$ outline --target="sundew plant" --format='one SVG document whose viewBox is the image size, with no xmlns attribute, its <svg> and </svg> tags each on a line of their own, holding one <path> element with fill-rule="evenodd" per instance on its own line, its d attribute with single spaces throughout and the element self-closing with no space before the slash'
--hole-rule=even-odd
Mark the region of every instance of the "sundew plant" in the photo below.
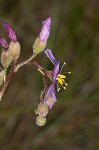
<svg viewBox="0 0 99 150">
<path fill-rule="evenodd" d="M 46 48 L 48 39 L 50 34 L 51 24 L 51 18 L 48 18 L 44 21 L 42 21 L 42 26 L 40 32 L 38 36 L 34 42 L 33 47 L 32 45 L 33 50 L 31 56 L 26 60 L 18 64 L 17 65 L 17 61 L 20 55 L 21 51 L 21 47 L 16 35 L 15 31 L 10 27 L 8 23 L 4 22 L 3 21 L 3 26 L 7 33 L 10 40 L 9 44 L 4 38 L 0 36 L 0 43 L 2 47 L 1 58 L 1 62 L 2 66 L 0 68 L 0 84 L 1 88 L 0 95 L 0 101 L 1 101 L 4 94 L 10 82 L 10 81 L 15 73 L 24 66 L 31 65 L 42 74 L 43 78 L 44 87 L 42 91 L 41 90 L 40 100 L 38 105 L 34 112 L 37 114 L 36 120 L 36 124 L 39 126 L 44 126 L 46 122 L 46 117 L 48 114 L 49 110 L 53 108 L 54 105 L 57 101 L 56 95 L 60 90 L 61 87 L 65 90 L 68 84 L 66 82 L 66 75 L 63 75 L 62 72 L 63 66 L 67 63 L 63 62 L 65 63 L 61 66 L 60 65 L 60 60 L 57 60 L 54 56 L 51 50 L 52 49 L 44 49 Z M 39 53 L 44 52 L 46 56 L 53 65 L 52 71 L 50 71 L 38 64 L 36 60 L 34 60 Z M 69 74 L 72 72 L 66 72 Z M 10 68 L 10 72 L 9 70 Z"/>
</svg>

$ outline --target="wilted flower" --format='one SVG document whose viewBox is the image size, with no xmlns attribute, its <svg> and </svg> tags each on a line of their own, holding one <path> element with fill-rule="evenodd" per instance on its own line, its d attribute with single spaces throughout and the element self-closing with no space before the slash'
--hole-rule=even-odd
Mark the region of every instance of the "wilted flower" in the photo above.
<svg viewBox="0 0 99 150">
<path fill-rule="evenodd" d="M 39 35 L 35 41 L 33 45 L 33 52 L 36 54 L 38 54 L 44 50 L 46 46 L 48 37 L 49 37 L 50 33 L 51 22 L 51 18 L 47 18 L 46 20 L 42 22 L 42 27 Z"/>
<path fill-rule="evenodd" d="M 47 115 L 49 110 L 47 105 L 41 102 L 40 102 L 38 106 L 38 110 L 37 108 L 38 112 L 38 115 L 42 117 L 48 116 Z"/>
</svg>

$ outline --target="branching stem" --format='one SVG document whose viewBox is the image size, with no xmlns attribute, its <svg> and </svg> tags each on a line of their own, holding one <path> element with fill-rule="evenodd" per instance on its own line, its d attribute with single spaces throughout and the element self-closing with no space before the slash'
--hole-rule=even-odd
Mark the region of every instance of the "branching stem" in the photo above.
<svg viewBox="0 0 99 150">
<path fill-rule="evenodd" d="M 4 83 L 0 92 L 0 101 L 1 101 L 6 89 L 8 86 L 10 81 L 15 73 L 22 67 L 26 65 L 33 65 L 35 69 L 36 68 L 44 77 L 44 78 L 48 78 L 47 77 L 49 78 L 47 73 L 47 70 L 46 70 L 35 61 L 32 60 L 37 56 L 37 54 L 33 54 L 30 58 L 18 64 L 16 67 L 14 59 L 11 66 L 11 69 L 9 74 L 8 74 L 6 78 Z"/>
</svg>

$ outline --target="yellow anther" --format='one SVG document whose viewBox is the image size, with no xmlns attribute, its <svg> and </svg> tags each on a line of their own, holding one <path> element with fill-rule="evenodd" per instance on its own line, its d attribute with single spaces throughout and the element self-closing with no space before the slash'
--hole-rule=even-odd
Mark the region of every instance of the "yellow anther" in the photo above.
<svg viewBox="0 0 99 150">
<path fill-rule="evenodd" d="M 59 73 L 56 79 L 62 87 L 65 91 L 67 89 L 65 88 L 69 85 L 65 82 L 66 76 L 67 75 L 64 75 L 60 73 L 60 75 Z M 60 86 L 58 89 L 57 87 L 57 92 L 61 91 L 60 90 Z M 67 72 L 65 73 L 71 74 L 71 72 Z"/>
<path fill-rule="evenodd" d="M 66 88 L 67 87 L 64 87 L 64 91 Z"/>
<path fill-rule="evenodd" d="M 65 85 L 68 86 L 68 84 L 64 82 Z"/>
<path fill-rule="evenodd" d="M 63 84 L 63 80 L 60 78 L 58 78 L 58 82 L 62 85 Z"/>
<path fill-rule="evenodd" d="M 61 74 L 61 75 L 58 76 L 61 78 L 66 79 L 66 76 Z"/>
<path fill-rule="evenodd" d="M 67 73 L 70 74 L 71 74 L 71 70 L 70 72 Z"/>
</svg>

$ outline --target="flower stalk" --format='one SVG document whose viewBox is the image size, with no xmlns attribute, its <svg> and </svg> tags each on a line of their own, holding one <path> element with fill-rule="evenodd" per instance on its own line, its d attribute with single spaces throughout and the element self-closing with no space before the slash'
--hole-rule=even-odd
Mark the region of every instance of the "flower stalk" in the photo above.
<svg viewBox="0 0 99 150">
<path fill-rule="evenodd" d="M 40 101 L 36 110 L 35 109 L 35 114 L 37 114 L 36 120 L 36 124 L 39 126 L 44 126 L 46 122 L 46 118 L 48 114 L 50 109 L 52 109 L 52 108 L 57 101 L 56 95 L 58 90 L 60 90 L 60 86 L 64 88 L 62 89 L 66 89 L 67 85 L 68 85 L 65 80 L 66 80 L 66 75 L 64 75 L 61 73 L 64 65 L 65 63 L 63 64 L 61 68 L 60 67 L 60 60 L 57 60 L 52 53 L 53 52 L 49 49 L 44 50 L 47 45 L 47 42 L 50 34 L 51 24 L 51 18 L 47 18 L 46 20 L 42 22 L 42 26 L 39 34 L 34 42 L 33 46 L 33 51 L 30 57 L 27 59 L 18 64 L 17 63 L 19 57 L 21 52 L 21 46 L 19 42 L 18 41 L 17 36 L 14 30 L 10 27 L 8 23 L 4 22 L 3 21 L 3 26 L 7 33 L 10 40 L 10 42 L 8 43 L 5 38 L 4 38 L 0 36 L 0 45 L 2 46 L 1 61 L 2 67 L 0 67 L 0 84 L 1 88 L 0 95 L 0 102 L 11 80 L 15 73 L 17 73 L 19 69 L 20 69 L 24 66 L 32 65 L 33 67 L 43 75 L 43 79 L 44 87 L 42 91 L 41 90 Z M 53 68 L 51 71 L 48 70 L 43 67 L 35 60 L 34 59 L 42 52 L 46 53 L 45 54 L 49 59 L 52 63 L 54 67 Z M 59 86 L 60 85 L 57 91 L 56 88 L 56 82 Z M 8 69 L 10 69 L 10 71 L 7 75 Z M 71 73 L 69 72 L 68 72 L 69 74 Z"/>
</svg>

